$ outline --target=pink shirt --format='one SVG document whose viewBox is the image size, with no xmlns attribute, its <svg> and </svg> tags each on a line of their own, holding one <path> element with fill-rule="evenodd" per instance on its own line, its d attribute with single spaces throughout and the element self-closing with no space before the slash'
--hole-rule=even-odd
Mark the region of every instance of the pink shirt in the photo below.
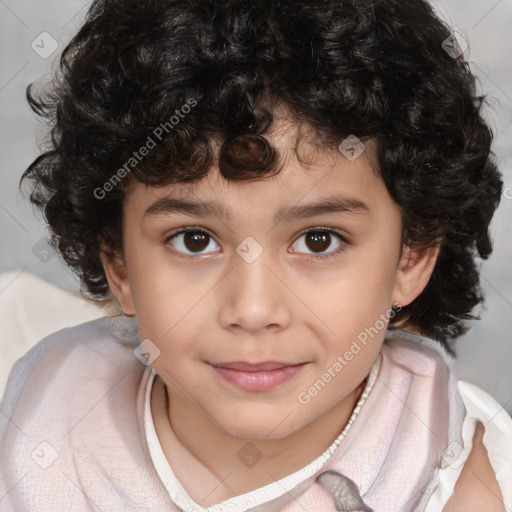
<svg viewBox="0 0 512 512">
<path fill-rule="evenodd" d="M 354 510 L 439 512 L 453 492 L 453 486 L 469 453 L 475 421 L 480 418 L 486 427 L 484 441 L 507 507 L 512 507 L 512 419 L 491 397 L 475 386 L 456 380 L 450 360 L 434 341 L 401 332 L 390 332 L 375 363 L 366 387 L 367 396 L 352 424 L 340 434 L 340 441 L 301 470 L 274 483 L 204 509 L 192 500 L 175 476 L 166 458 L 154 429 L 149 400 L 155 372 L 133 355 L 139 342 L 134 321 L 125 317 L 99 319 L 57 332 L 41 341 L 16 363 L 11 372 L 0 409 L 0 510 L 77 511 L 146 510 L 150 511 L 223 512 L 304 512 Z M 173 438 L 176 454 L 184 448 Z"/>
</svg>

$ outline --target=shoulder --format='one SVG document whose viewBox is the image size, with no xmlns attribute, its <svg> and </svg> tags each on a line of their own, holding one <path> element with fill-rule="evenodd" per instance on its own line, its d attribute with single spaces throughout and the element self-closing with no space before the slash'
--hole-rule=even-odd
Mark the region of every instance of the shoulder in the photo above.
<svg viewBox="0 0 512 512">
<path fill-rule="evenodd" d="M 488 512 L 506 512 L 501 490 L 490 462 L 487 450 L 483 443 L 485 427 L 479 420 L 476 424 L 471 451 L 456 483 L 453 494 L 444 507 L 442 512 L 480 512 L 484 510 Z"/>
<path fill-rule="evenodd" d="M 464 464 L 460 470 L 451 495 L 442 512 L 451 512 L 481 510 L 502 512 L 509 509 L 512 504 L 512 419 L 506 410 L 489 394 L 473 384 L 458 380 L 458 387 L 466 409 L 466 416 L 463 427 L 464 446 L 468 445 L 468 454 Z"/>
<path fill-rule="evenodd" d="M 78 358 L 87 353 L 94 357 L 94 353 L 99 357 L 122 351 L 123 343 L 126 347 L 127 334 L 130 332 L 127 320 L 120 317 L 103 317 L 74 326 L 59 330 L 42 339 L 16 361 L 9 376 L 9 381 L 16 380 L 23 376 L 27 377 L 36 375 L 30 373 L 44 360 L 46 364 L 52 364 L 52 360 L 55 360 L 55 367 L 66 367 L 60 364 L 63 358 Z M 48 372 L 45 377 L 53 376 Z"/>
<path fill-rule="evenodd" d="M 448 446 L 441 455 L 438 469 L 437 484 L 427 503 L 426 512 L 464 512 L 479 511 L 502 512 L 512 510 L 512 418 L 502 405 L 482 389 L 473 384 L 459 380 L 457 382 L 458 394 L 463 403 L 462 424 L 459 417 L 460 411 L 450 411 L 450 429 L 451 435 Z"/>
<path fill-rule="evenodd" d="M 108 510 L 120 509 L 120 496 L 135 503 L 130 509 L 139 510 L 147 500 L 161 492 L 158 481 L 148 464 L 148 454 L 144 439 L 144 410 L 147 378 L 152 368 L 141 361 L 134 352 L 140 344 L 124 319 L 104 318 L 59 331 L 42 340 L 15 364 L 11 372 L 0 410 L 0 510 L 33 510 L 35 496 L 40 510 L 84 510 L 90 508 L 90 499 L 104 501 Z M 111 493 L 113 488 L 120 492 Z"/>
<path fill-rule="evenodd" d="M 61 420 L 66 414 L 72 414 L 77 400 L 82 399 L 88 402 L 87 396 L 97 388 L 99 393 L 110 381 L 117 382 L 128 368 L 141 363 L 135 358 L 133 350 L 137 345 L 127 335 L 129 331 L 127 322 L 114 318 L 101 318 L 58 331 L 40 341 L 15 363 L 10 372 L 1 404 L 1 410 L 7 418 L 17 417 L 27 429 L 41 415 L 48 415 L 50 411 L 57 411 Z M 13 428 L 13 421 L 0 424 L 2 432 Z"/>
</svg>

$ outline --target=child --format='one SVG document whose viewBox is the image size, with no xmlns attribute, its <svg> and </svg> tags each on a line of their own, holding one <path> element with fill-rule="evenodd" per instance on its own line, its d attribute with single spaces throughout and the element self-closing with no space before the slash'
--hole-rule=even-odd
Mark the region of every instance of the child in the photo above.
<svg viewBox="0 0 512 512">
<path fill-rule="evenodd" d="M 259 0 L 95 0 L 84 25 L 63 52 L 60 71 L 46 97 L 26 90 L 32 108 L 52 122 L 51 147 L 31 164 L 23 176 L 33 184 L 31 199 L 45 214 L 55 245 L 94 300 L 117 300 L 123 313 L 60 331 L 42 340 L 14 365 L 1 406 L 0 503 L 2 510 L 288 511 L 504 511 L 512 508 L 512 420 L 494 399 L 480 389 L 457 379 L 453 371 L 454 341 L 467 329 L 472 310 L 482 299 L 475 257 L 486 258 L 492 253 L 488 227 L 501 195 L 501 176 L 490 157 L 492 133 L 479 114 L 483 97 L 475 96 L 474 78 L 450 31 L 424 0 L 336 1 Z"/>
</svg>

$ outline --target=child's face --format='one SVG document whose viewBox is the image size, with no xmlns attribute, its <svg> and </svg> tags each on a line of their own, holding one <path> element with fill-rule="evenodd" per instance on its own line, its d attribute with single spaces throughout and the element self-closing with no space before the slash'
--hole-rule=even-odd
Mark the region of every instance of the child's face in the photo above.
<svg viewBox="0 0 512 512">
<path fill-rule="evenodd" d="M 150 339 L 161 352 L 152 365 L 171 391 L 190 407 L 198 408 L 205 418 L 232 436 L 248 439 L 279 438 L 295 432 L 334 408 L 362 382 L 378 355 L 386 331 L 382 319 L 389 318 L 392 303 L 408 304 L 421 292 L 432 270 L 433 258 L 417 257 L 407 250 L 400 256 L 402 223 L 399 208 L 390 197 L 383 182 L 370 167 L 375 147 L 367 143 L 365 152 L 352 162 L 338 151 L 322 152 L 310 145 L 301 146 L 301 156 L 315 160 L 309 169 L 301 167 L 292 150 L 296 135 L 294 125 L 276 124 L 283 129 L 268 138 L 285 156 L 285 166 L 278 175 L 255 183 L 226 183 L 215 167 L 199 185 L 181 184 L 158 188 L 133 182 L 124 202 L 125 267 L 112 261 L 105 266 L 111 287 L 127 315 L 136 313 L 141 340 Z M 230 382 L 212 366 L 218 362 L 254 362 L 276 361 L 291 365 L 303 364 L 292 378 L 267 389 L 246 389 Z M 216 202 L 231 215 L 229 219 L 166 211 L 164 202 L 153 214 L 147 209 L 166 196 L 194 202 Z M 330 198 L 346 198 L 348 209 L 301 216 L 295 215 L 275 223 L 274 216 L 278 210 L 325 202 Z M 195 246 L 193 235 L 169 237 L 184 226 L 196 226 L 212 235 L 198 240 Z M 333 233 L 315 243 L 314 235 L 299 234 L 306 229 L 318 233 L 320 227 L 339 231 L 348 243 L 340 242 Z M 365 343 L 361 342 L 365 328 L 373 328 Z M 325 383 L 317 391 L 310 391 L 320 378 Z M 331 378 L 321 376 L 330 369 Z"/>
</svg>

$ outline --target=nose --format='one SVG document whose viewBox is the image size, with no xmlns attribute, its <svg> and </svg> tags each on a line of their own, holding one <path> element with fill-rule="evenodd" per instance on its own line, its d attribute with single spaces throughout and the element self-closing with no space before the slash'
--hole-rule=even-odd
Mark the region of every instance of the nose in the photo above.
<svg viewBox="0 0 512 512">
<path fill-rule="evenodd" d="M 275 261 L 271 261 L 270 251 L 264 251 L 254 261 L 248 262 L 242 257 L 235 253 L 232 261 L 232 269 L 220 284 L 220 301 L 219 316 L 220 324 L 224 329 L 256 334 L 266 330 L 277 331 L 288 328 L 292 316 L 289 306 L 293 294 L 287 287 Z"/>
</svg>

